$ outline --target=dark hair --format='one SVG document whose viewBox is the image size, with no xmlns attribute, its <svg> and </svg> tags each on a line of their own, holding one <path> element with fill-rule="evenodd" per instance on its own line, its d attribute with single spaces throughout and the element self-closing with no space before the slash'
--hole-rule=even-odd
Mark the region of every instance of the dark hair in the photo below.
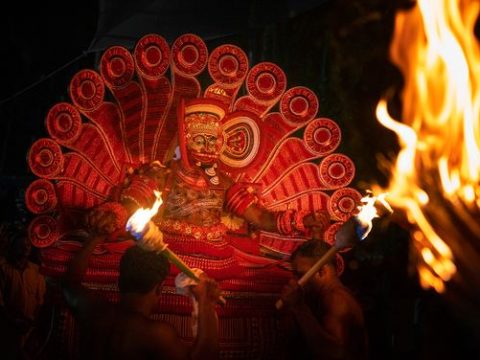
<svg viewBox="0 0 480 360">
<path fill-rule="evenodd" d="M 121 259 L 120 264 L 119 289 L 123 293 L 146 293 L 153 289 L 155 285 L 163 281 L 169 273 L 169 262 L 165 257 L 152 251 L 145 250 L 138 246 L 133 246 L 126 250 Z"/>
<path fill-rule="evenodd" d="M 291 255 L 290 260 L 292 261 L 298 256 L 320 259 L 323 256 L 330 250 L 331 246 L 324 241 L 320 240 L 312 240 L 305 241 L 305 242 L 298 246 Z M 331 257 L 333 258 L 327 263 L 336 268 L 335 257 Z"/>
</svg>

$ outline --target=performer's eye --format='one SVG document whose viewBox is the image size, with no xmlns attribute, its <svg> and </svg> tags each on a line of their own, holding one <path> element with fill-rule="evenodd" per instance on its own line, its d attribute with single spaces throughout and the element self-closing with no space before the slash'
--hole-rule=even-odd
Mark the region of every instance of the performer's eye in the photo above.
<svg viewBox="0 0 480 360">
<path fill-rule="evenodd" d="M 193 140 L 196 145 L 203 145 L 205 144 L 205 140 L 203 136 L 196 136 Z"/>
</svg>

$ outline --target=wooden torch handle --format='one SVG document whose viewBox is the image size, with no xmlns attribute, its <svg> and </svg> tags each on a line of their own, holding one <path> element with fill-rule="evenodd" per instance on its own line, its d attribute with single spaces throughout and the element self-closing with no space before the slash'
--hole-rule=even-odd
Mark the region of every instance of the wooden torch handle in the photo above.
<svg viewBox="0 0 480 360">
<path fill-rule="evenodd" d="M 320 258 L 298 281 L 298 285 L 303 287 L 309 280 L 312 276 L 318 272 L 322 266 L 323 266 L 329 261 L 330 261 L 333 256 L 337 253 L 338 249 L 334 247 L 331 247 L 325 255 Z M 276 301 L 275 307 L 279 310 L 283 307 L 283 303 L 282 299 L 280 299 Z"/>
</svg>

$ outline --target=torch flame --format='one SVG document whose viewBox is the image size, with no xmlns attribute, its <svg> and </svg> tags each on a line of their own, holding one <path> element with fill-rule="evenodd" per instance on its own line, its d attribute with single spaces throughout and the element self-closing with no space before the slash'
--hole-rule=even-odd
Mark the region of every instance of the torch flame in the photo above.
<svg viewBox="0 0 480 360">
<path fill-rule="evenodd" d="M 382 204 L 389 212 L 393 212 L 392 208 L 386 200 L 388 193 L 383 193 L 376 196 L 369 194 L 361 199 L 360 201 L 363 205 L 358 206 L 359 213 L 356 215 L 359 220 L 363 222 L 371 222 L 375 218 L 380 216 L 375 205 L 377 201 Z"/>
<path fill-rule="evenodd" d="M 155 190 L 154 192 L 156 197 L 156 200 L 151 208 L 139 208 L 128 220 L 126 225 L 126 229 L 130 232 L 134 234 L 141 234 L 147 224 L 151 219 L 158 211 L 159 207 L 161 206 L 163 202 L 161 196 L 161 192 Z"/>
<path fill-rule="evenodd" d="M 374 196 L 370 193 L 361 199 L 361 204 L 357 208 L 359 211 L 355 217 L 362 227 L 361 232 L 359 235 L 361 240 L 365 239 L 371 231 L 373 225 L 372 220 L 380 216 L 377 210 L 376 203 L 380 203 L 389 213 L 393 212 L 392 208 L 386 200 L 387 193 L 378 194 L 378 196 Z"/>
<path fill-rule="evenodd" d="M 403 107 L 402 111 L 403 123 L 395 121 L 388 113 L 386 100 L 382 98 L 377 107 L 376 115 L 380 123 L 397 134 L 401 148 L 392 171 L 388 188 L 380 191 L 387 191 L 393 206 L 404 210 L 406 217 L 418 229 L 413 232 L 414 245 L 420 256 L 417 266 L 421 285 L 425 288 L 433 288 L 439 292 L 444 292 L 446 282 L 455 274 L 456 270 L 451 249 L 439 234 L 447 238 L 452 246 L 459 241 L 454 234 L 463 233 L 450 223 L 442 222 L 439 217 L 447 218 L 451 208 L 463 222 L 463 226 L 478 236 L 479 230 L 475 218 L 479 211 L 480 173 L 480 48 L 474 33 L 474 28 L 480 9 L 479 1 L 455 0 L 418 0 L 415 8 L 397 14 L 394 37 L 391 46 L 391 56 L 393 61 L 402 71 L 405 81 L 402 97 Z"/>
</svg>

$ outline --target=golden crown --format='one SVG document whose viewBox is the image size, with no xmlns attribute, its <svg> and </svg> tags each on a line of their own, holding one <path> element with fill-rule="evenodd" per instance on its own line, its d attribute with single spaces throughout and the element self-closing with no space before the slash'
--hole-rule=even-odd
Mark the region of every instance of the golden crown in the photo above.
<svg viewBox="0 0 480 360">
<path fill-rule="evenodd" d="M 217 136 L 221 130 L 220 122 L 225 115 L 225 110 L 223 106 L 214 100 L 208 99 L 193 99 L 185 104 L 185 129 L 187 134 L 195 134 L 199 133 L 216 135 Z"/>
<path fill-rule="evenodd" d="M 185 117 L 186 130 L 187 134 L 193 134 L 202 133 L 207 134 L 218 135 L 220 127 L 219 123 L 220 119 L 215 115 L 208 113 L 204 113 L 194 113 L 189 115 Z"/>
</svg>

